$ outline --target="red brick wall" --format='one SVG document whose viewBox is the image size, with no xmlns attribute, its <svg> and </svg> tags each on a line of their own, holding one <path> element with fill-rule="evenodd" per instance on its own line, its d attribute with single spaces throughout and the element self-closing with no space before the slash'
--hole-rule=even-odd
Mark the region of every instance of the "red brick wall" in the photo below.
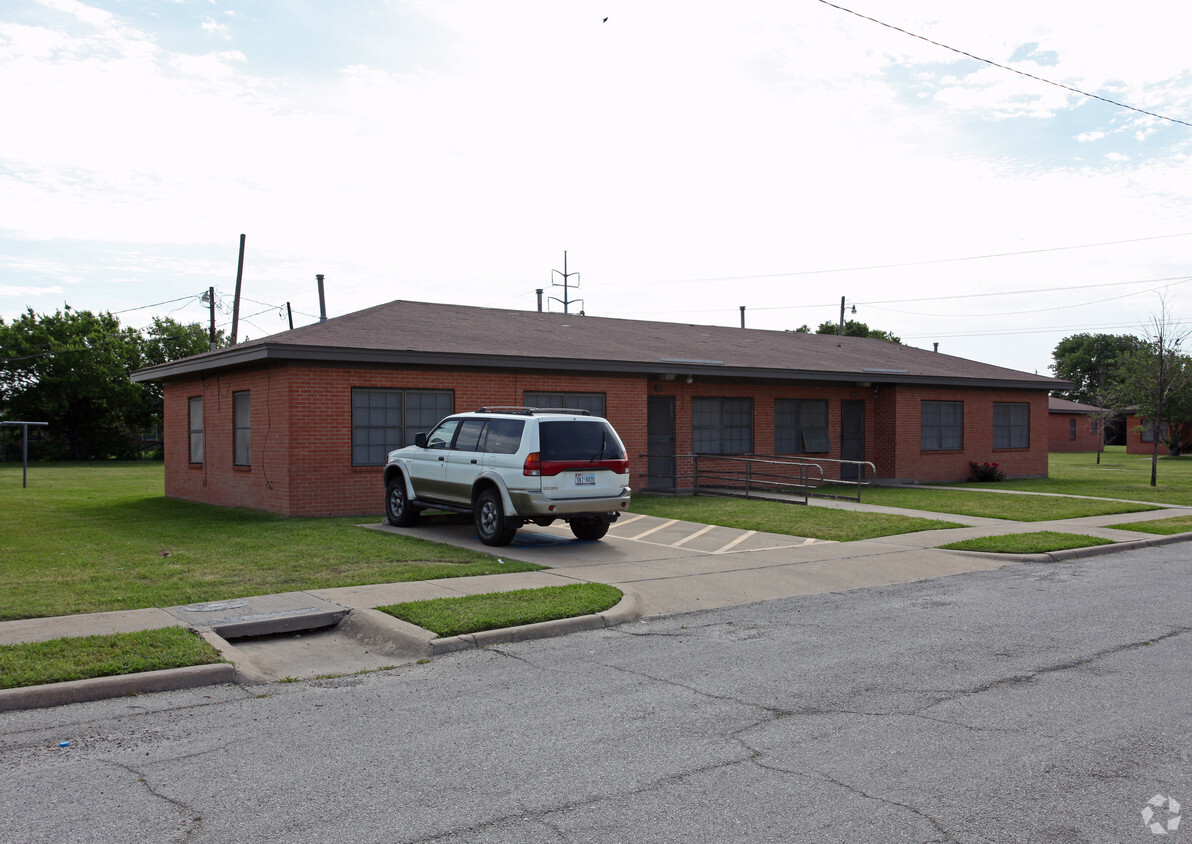
<svg viewBox="0 0 1192 844">
<path fill-rule="evenodd" d="M 1142 418 L 1135 414 L 1128 414 L 1126 418 L 1126 450 L 1128 454 L 1136 454 L 1151 455 L 1153 451 L 1153 443 L 1149 441 L 1143 441 L 1141 428 L 1146 424 Z M 1171 452 L 1160 438 L 1158 449 L 1159 455 L 1167 455 Z"/>
<path fill-rule="evenodd" d="M 289 387 L 292 370 L 282 365 L 165 384 L 164 424 L 165 492 L 167 496 L 227 506 L 242 506 L 282 513 L 290 513 L 289 493 L 288 452 L 290 410 Z M 232 392 L 249 389 L 251 397 L 251 424 L 250 467 L 233 466 L 232 439 Z M 200 395 L 204 397 L 204 461 L 200 464 L 189 464 L 189 436 L 188 399 Z"/>
<path fill-rule="evenodd" d="M 831 453 L 807 456 L 840 459 L 840 401 L 852 399 L 865 401 L 865 457 L 877 466 L 877 477 L 934 482 L 967 479 L 970 460 L 997 462 L 1008 476 L 1047 475 L 1047 396 L 1043 391 L 973 390 L 897 386 L 863 387 L 846 384 L 790 384 L 660 380 L 646 376 L 557 373 L 534 374 L 493 370 L 412 369 L 298 364 L 275 364 L 166 385 L 165 420 L 166 495 L 220 505 L 253 507 L 289 515 L 316 516 L 382 513 L 381 467 L 351 466 L 351 388 L 451 389 L 457 413 L 487 405 L 522 405 L 525 391 L 598 392 L 606 396 L 606 414 L 627 445 L 633 487 L 644 486 L 647 443 L 647 398 L 651 395 L 673 395 L 676 405 L 676 454 L 681 457 L 679 472 L 690 471 L 681 460 L 692 451 L 691 400 L 698 396 L 754 399 L 754 453 L 774 454 L 774 399 L 827 399 Z M 964 399 L 964 449 L 954 452 L 925 452 L 920 449 L 920 401 L 954 399 Z M 1031 404 L 1031 448 L 993 451 L 992 445 L 992 408 L 995 401 L 1025 401 Z M 232 392 L 249 389 L 252 397 L 251 467 L 232 466 Z M 202 466 L 188 464 L 187 398 L 204 395 L 206 455 Z M 829 464 L 824 475 L 831 478 L 838 469 Z"/>
<path fill-rule="evenodd" d="M 1054 452 L 1094 452 L 1098 450 L 1100 435 L 1094 432 L 1094 424 L 1099 427 L 1102 423 L 1083 413 L 1071 413 L 1049 412 L 1048 429 L 1049 451 Z M 1071 424 L 1075 421 L 1075 439 L 1071 438 Z"/>
<path fill-rule="evenodd" d="M 1006 390 L 977 388 L 960 391 L 951 388 L 901 385 L 880 387 L 879 404 L 882 414 L 877 423 L 886 435 L 886 447 L 893 447 L 893 465 L 879 463 L 879 477 L 922 482 L 947 482 L 967 479 L 971 475 L 969 461 L 996 463 L 1007 477 L 1047 476 L 1048 467 L 1047 417 L 1048 411 L 1047 393 L 1034 390 Z M 954 451 L 926 451 L 921 448 L 921 402 L 926 401 L 950 401 L 963 400 L 962 448 Z M 999 402 L 1025 402 L 1030 404 L 1030 447 L 1023 449 L 993 449 L 993 404 Z M 894 393 L 888 400 L 884 393 Z"/>
</svg>

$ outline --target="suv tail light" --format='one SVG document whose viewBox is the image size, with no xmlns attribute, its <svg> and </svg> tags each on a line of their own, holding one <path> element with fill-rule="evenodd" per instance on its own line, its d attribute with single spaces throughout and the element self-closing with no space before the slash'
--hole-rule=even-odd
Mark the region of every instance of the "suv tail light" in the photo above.
<svg viewBox="0 0 1192 844">
<path fill-rule="evenodd" d="M 539 452 L 532 452 L 526 458 L 523 467 L 523 476 L 539 476 L 542 474 L 541 469 L 541 461 Z"/>
</svg>

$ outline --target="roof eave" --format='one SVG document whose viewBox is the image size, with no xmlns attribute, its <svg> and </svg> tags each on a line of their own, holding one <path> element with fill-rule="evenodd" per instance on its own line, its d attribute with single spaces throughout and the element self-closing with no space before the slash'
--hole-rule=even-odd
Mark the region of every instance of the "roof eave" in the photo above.
<svg viewBox="0 0 1192 844">
<path fill-rule="evenodd" d="M 697 376 L 734 379 L 795 380 L 799 381 L 927 384 L 945 386 L 990 387 L 1052 390 L 1066 388 L 1067 382 L 1051 379 L 1032 380 L 920 375 L 885 372 L 808 370 L 730 366 L 712 364 L 636 361 L 550 358 L 508 355 L 479 355 L 468 353 L 294 345 L 264 342 L 247 347 L 232 347 L 216 353 L 192 357 L 139 370 L 131 376 L 137 382 L 174 380 L 207 372 L 271 361 L 302 361 L 326 363 L 474 367 L 506 369 L 567 370 L 571 371 L 649 375 Z"/>
</svg>

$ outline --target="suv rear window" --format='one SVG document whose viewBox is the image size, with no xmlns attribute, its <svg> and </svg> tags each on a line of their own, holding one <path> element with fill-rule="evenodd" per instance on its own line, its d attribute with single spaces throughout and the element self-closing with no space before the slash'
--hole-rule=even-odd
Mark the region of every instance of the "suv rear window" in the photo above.
<svg viewBox="0 0 1192 844">
<path fill-rule="evenodd" d="M 539 425 L 541 458 L 543 462 L 579 460 L 588 461 L 594 460 L 623 459 L 624 454 L 616 435 L 609 424 L 602 420 L 593 420 L 542 421 Z"/>
<path fill-rule="evenodd" d="M 513 454 L 518 451 L 524 426 L 524 420 L 496 419 L 488 420 L 488 431 L 484 450 L 489 453 L 508 454 Z"/>
</svg>

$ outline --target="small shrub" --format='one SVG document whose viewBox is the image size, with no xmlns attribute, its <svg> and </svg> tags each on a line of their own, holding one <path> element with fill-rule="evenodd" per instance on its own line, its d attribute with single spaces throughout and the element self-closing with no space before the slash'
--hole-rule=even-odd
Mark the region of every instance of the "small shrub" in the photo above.
<svg viewBox="0 0 1192 844">
<path fill-rule="evenodd" d="M 979 482 L 985 482 L 1000 481 L 1004 479 L 1004 475 L 999 468 L 999 464 L 986 462 L 982 463 L 978 463 L 974 461 L 970 461 L 970 466 L 974 479 Z"/>
</svg>

